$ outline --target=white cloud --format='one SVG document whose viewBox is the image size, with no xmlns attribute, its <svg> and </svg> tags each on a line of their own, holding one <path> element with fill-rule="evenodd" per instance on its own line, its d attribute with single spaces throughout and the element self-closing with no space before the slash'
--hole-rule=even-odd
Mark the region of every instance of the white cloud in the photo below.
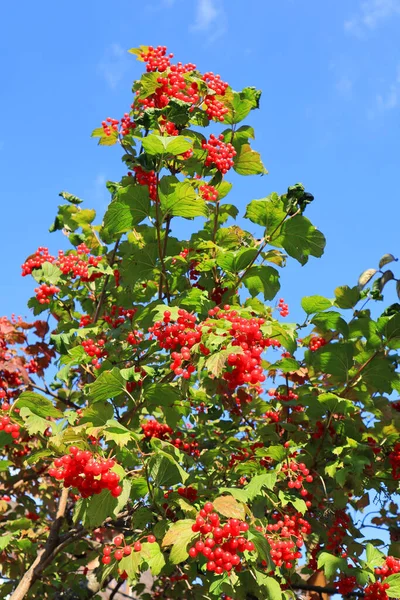
<svg viewBox="0 0 400 600">
<path fill-rule="evenodd" d="M 385 93 L 380 93 L 376 95 L 375 102 L 375 106 L 367 112 L 369 118 L 372 119 L 376 118 L 379 115 L 381 115 L 396 108 L 400 105 L 400 65 L 397 70 L 397 75 L 395 81 L 391 83 L 388 89 Z"/>
<path fill-rule="evenodd" d="M 353 87 L 353 81 L 348 77 L 344 75 L 338 79 L 335 85 L 337 92 L 342 96 L 346 97 L 350 97 L 352 93 Z"/>
<path fill-rule="evenodd" d="M 98 65 L 98 71 L 104 78 L 111 89 L 115 89 L 123 78 L 129 67 L 129 59 L 126 51 L 118 43 L 114 43 L 107 48 L 102 59 Z"/>
<path fill-rule="evenodd" d="M 193 29 L 204 30 L 209 28 L 211 24 L 215 21 L 219 14 L 219 11 L 214 4 L 212 0 L 198 0 L 196 15 L 196 22 Z"/>
<path fill-rule="evenodd" d="M 392 17 L 400 15 L 400 0 L 366 0 L 361 3 L 360 9 L 360 13 L 344 23 L 344 27 L 346 31 L 357 36 L 362 36 L 365 30 L 372 30 L 378 27 L 383 22 Z"/>
<path fill-rule="evenodd" d="M 212 42 L 223 35 L 226 30 L 226 15 L 220 0 L 197 0 L 196 15 L 195 22 L 191 27 L 191 31 L 208 32 L 208 42 Z"/>
</svg>

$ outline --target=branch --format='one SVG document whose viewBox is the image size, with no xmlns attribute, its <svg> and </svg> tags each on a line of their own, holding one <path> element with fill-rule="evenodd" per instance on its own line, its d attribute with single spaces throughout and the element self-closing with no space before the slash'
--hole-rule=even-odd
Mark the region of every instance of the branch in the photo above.
<svg viewBox="0 0 400 600">
<path fill-rule="evenodd" d="M 65 487 L 62 491 L 55 519 L 51 527 L 49 536 L 45 546 L 38 554 L 34 562 L 24 575 L 10 599 L 11 600 L 22 600 L 29 591 L 31 587 L 41 575 L 44 569 L 54 556 L 55 550 L 62 548 L 59 544 L 59 533 L 63 522 L 67 504 L 69 489 Z"/>
<path fill-rule="evenodd" d="M 106 291 L 107 287 L 110 277 L 109 273 L 105 278 L 102 290 L 95 312 L 93 319 L 93 323 L 96 323 L 100 315 L 100 312 L 105 299 Z M 116 242 L 110 258 L 109 264 L 111 267 L 113 266 L 116 254 L 121 238 L 119 237 Z"/>
<path fill-rule="evenodd" d="M 300 590 L 305 591 L 313 591 L 322 594 L 324 593 L 330 595 L 334 595 L 338 594 L 338 590 L 334 587 L 325 587 L 319 586 L 303 583 L 297 584 L 291 584 L 291 588 Z M 358 592 L 351 592 L 343 597 L 364 597 L 364 591 Z"/>
<path fill-rule="evenodd" d="M 51 391 L 47 386 L 43 387 L 37 385 L 31 382 L 27 386 L 40 391 L 41 391 L 52 397 L 58 401 L 62 403 L 71 408 L 74 408 L 75 410 L 79 408 L 79 406 L 75 404 L 75 403 L 68 399 L 64 399 L 59 396 Z"/>
</svg>

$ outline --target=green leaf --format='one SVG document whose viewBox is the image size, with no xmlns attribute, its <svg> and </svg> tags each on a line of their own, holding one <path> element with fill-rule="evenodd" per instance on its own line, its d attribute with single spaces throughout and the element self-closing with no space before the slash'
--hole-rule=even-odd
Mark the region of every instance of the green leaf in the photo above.
<svg viewBox="0 0 400 600">
<path fill-rule="evenodd" d="M 271 338 L 278 339 L 281 343 L 290 353 L 294 353 L 297 348 L 297 341 L 296 343 L 297 336 L 295 330 L 296 325 L 284 324 L 276 321 L 262 327 L 262 331 Z"/>
<path fill-rule="evenodd" d="M 72 204 L 77 205 L 82 203 L 84 201 L 79 198 L 67 192 L 64 191 L 59 193 L 59 196 L 66 200 Z"/>
<path fill-rule="evenodd" d="M 187 140 L 182 136 L 175 136 L 167 137 L 151 134 L 142 139 L 142 146 L 147 153 L 151 155 L 158 155 L 171 154 L 175 156 L 182 154 L 192 148 L 192 142 Z"/>
<path fill-rule="evenodd" d="M 333 311 L 329 311 L 317 314 L 312 318 L 311 323 L 312 323 L 324 331 L 331 330 L 335 330 L 341 332 L 346 338 L 349 334 L 349 327 L 345 320 L 341 316 L 339 312 Z"/>
<path fill-rule="evenodd" d="M 232 268 L 233 272 L 237 273 L 247 268 L 257 256 L 258 252 L 257 248 L 245 248 L 235 254 Z"/>
<path fill-rule="evenodd" d="M 50 400 L 34 392 L 26 391 L 20 395 L 14 404 L 14 408 L 28 408 L 33 413 L 44 418 L 47 417 L 62 418 L 63 413 L 54 406 Z"/>
<path fill-rule="evenodd" d="M 212 374 L 216 377 L 219 377 L 222 373 L 229 355 L 232 354 L 242 354 L 243 350 L 239 347 L 232 347 L 220 351 L 213 354 L 205 360 L 205 368 Z"/>
<path fill-rule="evenodd" d="M 400 574 L 396 573 L 398 574 L 393 574 L 388 577 L 384 580 L 384 583 L 389 584 L 389 588 L 385 590 L 386 594 L 391 598 L 399 598 L 400 596 Z"/>
<path fill-rule="evenodd" d="M 143 561 L 146 562 L 153 576 L 157 576 L 161 571 L 165 564 L 165 559 L 163 554 L 158 543 L 149 543 L 147 542 L 142 544 L 142 548 L 140 553 Z"/>
<path fill-rule="evenodd" d="M 325 575 L 328 580 L 334 577 L 337 571 L 347 573 L 347 563 L 346 559 L 333 555 L 327 552 L 322 552 L 318 558 L 318 569 L 323 568 Z"/>
<path fill-rule="evenodd" d="M 268 172 L 265 168 L 263 164 L 259 153 L 251 149 L 250 145 L 244 144 L 238 148 L 237 153 L 234 159 L 234 165 L 233 167 L 236 172 L 241 175 L 246 175 L 267 174 Z"/>
<path fill-rule="evenodd" d="M 369 568 L 373 571 L 375 567 L 380 567 L 385 561 L 385 555 L 371 544 L 369 542 L 366 547 L 366 562 Z"/>
<path fill-rule="evenodd" d="M 41 282 L 43 281 L 51 285 L 55 285 L 59 283 L 62 273 L 62 271 L 55 265 L 49 262 L 45 262 L 40 269 L 35 269 L 32 273 L 32 275 L 36 281 Z"/>
<path fill-rule="evenodd" d="M 254 265 L 247 272 L 243 279 L 243 283 L 249 291 L 252 297 L 254 297 L 261 293 L 263 294 L 265 300 L 272 300 L 276 295 L 280 289 L 279 274 L 275 268 L 264 265 Z"/>
<path fill-rule="evenodd" d="M 10 521 L 7 522 L 7 528 L 11 531 L 18 531 L 30 529 L 32 525 L 32 521 L 28 518 L 23 517 L 21 518 Z"/>
<path fill-rule="evenodd" d="M 358 286 L 360 290 L 372 279 L 377 272 L 377 269 L 368 269 L 363 272 L 360 276 L 358 280 Z"/>
<path fill-rule="evenodd" d="M 281 234 L 279 238 L 279 242 L 290 256 L 294 258 L 303 265 L 307 263 L 310 255 L 316 257 L 321 257 L 324 251 L 326 241 L 324 236 L 305 216 L 297 215 L 284 223 L 282 227 Z M 277 245 L 272 241 L 272 245 Z"/>
<path fill-rule="evenodd" d="M 143 477 L 137 477 L 131 481 L 131 497 L 134 501 L 145 497 L 149 492 L 147 480 Z"/>
<path fill-rule="evenodd" d="M 358 287 L 356 286 L 352 288 L 346 285 L 347 286 L 341 286 L 335 289 L 335 303 L 339 308 L 346 309 L 353 308 L 357 304 L 360 299 L 360 293 Z"/>
<path fill-rule="evenodd" d="M 385 265 L 398 260 L 391 254 L 386 254 L 382 256 L 379 262 L 379 269 L 382 269 Z"/>
<path fill-rule="evenodd" d="M 224 115 L 224 123 L 230 124 L 234 124 L 238 123 L 244 119 L 249 113 L 253 107 L 253 103 L 249 100 L 243 97 L 242 94 L 234 91 L 231 98 L 227 101 L 224 102 L 224 103 L 229 112 Z"/>
<path fill-rule="evenodd" d="M 262 226 L 266 228 L 266 234 L 271 236 L 276 233 L 278 235 L 286 215 L 284 208 L 284 205 L 278 194 L 274 193 L 264 199 L 251 201 L 247 207 L 245 217 L 254 223 Z"/>
<path fill-rule="evenodd" d="M 198 534 L 192 531 L 192 525 L 196 522 L 192 519 L 186 519 L 175 522 L 169 529 L 162 540 L 162 547 L 172 546 L 169 559 L 172 564 L 178 564 L 185 561 L 188 557 L 188 553 L 187 546 Z"/>
<path fill-rule="evenodd" d="M 104 217 L 103 226 L 110 235 L 118 235 L 130 231 L 133 226 L 133 221 L 131 212 L 129 206 L 120 202 L 114 201 L 110 203 Z"/>
<path fill-rule="evenodd" d="M 113 406 L 108 403 L 102 403 L 98 402 L 93 404 L 85 409 L 80 420 L 80 424 L 89 423 L 94 427 L 101 427 L 105 425 L 113 416 L 114 412 Z"/>
<path fill-rule="evenodd" d="M 264 487 L 272 491 L 276 482 L 277 476 L 277 472 L 271 471 L 272 472 L 254 476 L 250 481 L 244 489 L 247 493 L 249 500 L 253 500 L 256 496 L 261 495 L 262 491 Z"/>
<path fill-rule="evenodd" d="M 213 505 L 215 510 L 221 514 L 229 518 L 234 518 L 244 520 L 246 515 L 245 509 L 243 505 L 236 500 L 233 496 L 229 495 L 225 495 L 217 498 L 213 501 Z"/>
<path fill-rule="evenodd" d="M 154 482 L 155 487 L 165 486 L 168 487 L 180 483 L 184 483 L 188 476 L 172 456 L 158 451 L 159 452 L 149 459 L 149 473 Z"/>
<path fill-rule="evenodd" d="M 266 562 L 268 570 L 274 569 L 270 554 L 270 548 L 269 544 L 266 539 L 262 533 L 254 529 L 250 529 L 248 533 L 248 539 L 253 542 L 260 560 Z"/>
<path fill-rule="evenodd" d="M 301 305 L 304 310 L 308 315 L 322 311 L 323 311 L 332 306 L 332 301 L 322 296 L 315 295 L 313 296 L 304 297 L 301 301 Z"/>
<path fill-rule="evenodd" d="M 354 349 L 353 344 L 330 343 L 324 346 L 314 353 L 310 353 L 313 366 L 320 372 L 334 375 L 340 377 L 343 382 L 347 381 L 348 372 L 353 364 L 353 355 Z"/>
<path fill-rule="evenodd" d="M 92 133 L 92 137 L 98 137 L 100 138 L 98 144 L 100 145 L 107 146 L 111 146 L 116 144 L 118 140 L 118 132 L 112 129 L 111 128 L 110 135 L 106 135 L 103 129 L 101 128 L 97 128 L 99 129 L 95 129 Z M 100 131 L 102 132 L 100 135 Z"/>
<path fill-rule="evenodd" d="M 118 498 L 114 498 L 108 489 L 104 489 L 100 493 L 85 499 L 78 500 L 75 506 L 73 518 L 74 523 L 82 522 L 83 526 L 89 528 L 96 527 L 102 524 L 105 519 L 109 517 L 116 516 L 124 507 L 129 499 L 130 491 L 130 484 L 128 480 L 124 480 L 121 484 L 123 489 L 122 493 Z"/>
<path fill-rule="evenodd" d="M 189 181 L 180 182 L 175 176 L 165 176 L 160 180 L 159 189 L 160 206 L 165 216 L 177 216 L 185 218 L 192 218 L 198 216 L 207 216 L 207 205 L 196 193 Z"/>
<path fill-rule="evenodd" d="M 24 425 L 28 432 L 32 435 L 34 435 L 40 432 L 42 435 L 48 429 L 50 424 L 48 420 L 34 413 L 29 409 L 29 408 L 25 407 L 20 410 L 20 416 L 24 421 Z"/>
<path fill-rule="evenodd" d="M 137 575 L 139 571 L 139 567 L 142 559 L 140 552 L 131 552 L 130 556 L 123 557 L 122 560 L 117 563 L 119 568 L 121 572 L 125 571 L 127 574 L 130 582 L 135 582 L 137 578 Z"/>
<path fill-rule="evenodd" d="M 363 369 L 361 375 L 363 380 L 370 388 L 373 392 L 378 391 L 391 394 L 392 388 L 392 382 L 395 376 L 393 365 L 391 361 L 384 353 L 380 353 L 372 358 L 372 359 Z M 364 364 L 367 360 L 363 360 Z"/>
<path fill-rule="evenodd" d="M 113 441 L 121 448 L 125 447 L 128 442 L 134 437 L 137 436 L 117 421 L 112 419 L 107 421 L 106 425 L 103 431 L 103 434 L 106 441 Z"/>
<path fill-rule="evenodd" d="M 146 405 L 149 406 L 153 405 L 156 406 L 160 406 L 171 405 L 179 401 L 180 396 L 179 389 L 170 384 L 156 383 L 147 386 L 143 391 L 144 398 L 146 399 Z"/>
<path fill-rule="evenodd" d="M 12 534 L 8 533 L 5 534 L 1 536 L 0 537 L 0 551 L 3 551 L 13 539 L 14 536 Z"/>
<path fill-rule="evenodd" d="M 269 600 L 282 600 L 282 593 L 280 585 L 277 580 L 272 577 L 267 576 L 263 573 L 256 571 L 255 573 L 257 582 L 259 585 L 266 588 L 267 594 L 266 598 Z"/>
<path fill-rule="evenodd" d="M 130 185 L 118 188 L 116 195 L 117 202 L 128 205 L 130 209 L 132 220 L 132 226 L 136 226 L 149 216 L 151 206 L 148 189 L 146 186 L 136 185 Z"/>
<path fill-rule="evenodd" d="M 99 375 L 99 376 L 93 383 L 89 385 L 89 393 L 94 402 L 104 401 L 117 396 L 125 391 L 126 383 L 118 368 L 114 368 L 110 371 L 105 371 Z"/>
</svg>

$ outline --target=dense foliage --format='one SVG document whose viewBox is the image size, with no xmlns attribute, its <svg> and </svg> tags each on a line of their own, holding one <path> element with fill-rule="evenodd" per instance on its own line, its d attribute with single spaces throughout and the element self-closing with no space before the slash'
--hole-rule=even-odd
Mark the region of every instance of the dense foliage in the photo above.
<svg viewBox="0 0 400 600">
<path fill-rule="evenodd" d="M 286 323 L 290 307 L 278 296 L 280 271 L 290 259 L 303 265 L 324 253 L 325 237 L 304 215 L 315 198 L 299 184 L 249 203 L 237 226 L 238 208 L 225 200 L 231 191 L 230 174 L 259 175 L 267 173 L 253 145 L 254 128 L 240 124 L 259 104 L 261 92 L 249 87 L 237 93 L 212 72 L 201 74 L 193 64 L 173 64 L 164 47 L 131 50 L 146 66 L 146 72 L 134 84 L 131 108 L 120 120 L 109 118 L 93 134 L 102 146 L 119 145 L 126 171 L 120 182 L 106 183 L 112 199 L 99 226 L 93 209 L 81 208 L 81 199 L 65 192 L 52 228 L 66 233 L 73 249 L 53 254 L 42 246 L 24 262 L 21 275 L 34 277 L 34 294 L 28 304 L 36 318 L 31 324 L 14 317 L 0 319 L 0 395 L 2 399 L 0 483 L 1 598 L 92 598 L 109 585 L 144 598 L 230 599 L 294 598 L 299 590 L 312 589 L 318 572 L 328 593 L 364 595 L 370 600 L 400 597 L 400 533 L 396 497 L 400 476 L 400 403 L 395 400 L 400 387 L 397 351 L 400 347 L 400 306 L 395 303 L 378 316 L 384 286 L 396 276 L 385 266 L 396 259 L 391 255 L 383 256 L 377 269 L 366 270 L 355 287 L 337 287 L 333 299 L 315 295 L 303 298 L 304 323 Z M 152 574 L 143 584 L 140 573 Z"/>
</svg>

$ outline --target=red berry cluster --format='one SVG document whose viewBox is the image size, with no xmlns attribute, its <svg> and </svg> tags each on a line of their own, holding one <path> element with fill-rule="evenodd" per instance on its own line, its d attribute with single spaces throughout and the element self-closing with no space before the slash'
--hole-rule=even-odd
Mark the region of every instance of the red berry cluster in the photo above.
<svg viewBox="0 0 400 600">
<path fill-rule="evenodd" d="M 278 306 L 280 312 L 280 316 L 283 317 L 285 317 L 289 315 L 288 304 L 287 305 L 282 297 L 279 301 Z"/>
<path fill-rule="evenodd" d="M 103 555 L 101 560 L 102 564 L 107 565 L 111 563 L 112 554 L 114 556 L 115 560 L 120 561 L 123 557 L 128 556 L 132 553 L 132 548 L 130 545 L 126 545 L 123 536 L 118 535 L 113 539 L 114 547 L 108 545 L 103 548 Z M 137 551 L 141 550 L 141 545 L 139 542 L 140 548 L 137 546 Z"/>
<path fill-rule="evenodd" d="M 0 417 L 0 431 L 11 434 L 13 440 L 17 441 L 20 435 L 20 426 L 16 423 L 14 423 L 8 415 L 4 415 L 6 416 Z M 3 405 L 2 409 L 4 407 L 4 403 Z"/>
<path fill-rule="evenodd" d="M 169 438 L 173 432 L 172 428 L 165 424 L 160 423 L 154 419 L 150 419 L 141 425 L 142 430 L 145 437 L 150 439 L 154 437 L 161 440 L 165 440 Z"/>
<path fill-rule="evenodd" d="M 391 465 L 392 471 L 392 475 L 393 479 L 398 480 L 400 479 L 400 443 L 396 443 L 393 448 L 392 450 L 389 454 L 389 461 Z"/>
<path fill-rule="evenodd" d="M 124 137 L 130 134 L 133 128 L 135 130 L 136 125 L 131 119 L 129 113 L 125 113 L 121 120 L 121 127 L 122 128 L 118 129 L 119 123 L 120 123 L 118 119 L 113 119 L 110 117 L 100 123 L 103 128 L 104 134 L 108 137 L 115 131 Z"/>
<path fill-rule="evenodd" d="M 126 387 L 127 391 L 130 392 L 136 388 L 137 387 L 142 387 L 143 383 L 143 379 L 147 376 L 147 372 L 139 366 L 136 366 L 134 370 L 136 374 L 137 373 L 141 373 L 140 374 L 141 379 L 139 379 L 136 381 L 131 381 L 127 382 Z"/>
<path fill-rule="evenodd" d="M 186 487 L 182 487 L 178 488 L 177 493 L 182 497 L 193 503 L 197 500 L 197 490 L 194 488 L 190 486 Z"/>
<path fill-rule="evenodd" d="M 100 364 L 99 359 L 107 356 L 108 352 L 104 348 L 105 340 L 101 339 L 97 341 L 93 340 L 89 338 L 90 339 L 83 340 L 81 344 L 86 353 L 91 357 L 93 357 L 92 362 L 93 366 L 97 369 L 99 369 L 101 365 Z"/>
<path fill-rule="evenodd" d="M 231 323 L 231 326 L 227 333 L 230 337 L 230 342 L 232 346 L 241 348 L 242 353 L 231 353 L 227 359 L 227 363 L 232 369 L 227 371 L 223 374 L 223 378 L 227 381 L 229 388 L 233 390 L 246 383 L 256 385 L 265 381 L 265 376 L 261 364 L 261 356 L 265 349 L 269 347 L 280 347 L 280 342 L 276 340 L 265 337 L 261 331 L 261 327 L 265 321 L 263 318 L 247 318 L 239 316 L 238 312 L 230 309 L 230 305 L 225 305 L 223 310 L 217 308 L 211 309 L 208 313 L 210 317 L 214 317 L 217 321 L 223 319 Z M 215 321 L 207 320 L 204 324 L 204 332 L 208 334 L 212 332 L 212 326 L 215 325 Z"/>
<path fill-rule="evenodd" d="M 118 119 L 114 119 L 110 117 L 107 117 L 107 119 L 101 123 L 104 133 L 107 137 L 111 136 L 113 130 L 114 131 L 118 131 L 119 120 Z"/>
<path fill-rule="evenodd" d="M 344 510 L 337 510 L 335 513 L 335 517 L 334 521 L 332 525 L 329 529 L 327 533 L 327 540 L 326 548 L 328 552 L 338 553 L 342 551 L 342 544 L 347 532 L 348 526 L 349 528 L 351 522 L 350 518 Z"/>
<path fill-rule="evenodd" d="M 146 171 L 139 165 L 132 168 L 135 173 L 136 180 L 139 185 L 146 186 L 148 187 L 150 200 L 157 201 L 157 177 L 155 171 Z M 130 173 L 127 174 L 130 175 Z"/>
<path fill-rule="evenodd" d="M 58 258 L 55 263 L 60 269 L 64 275 L 68 275 L 72 278 L 80 277 L 83 282 L 90 282 L 104 275 L 100 272 L 94 272 L 89 275 L 89 267 L 97 267 L 102 260 L 101 256 L 97 257 L 90 254 L 90 249 L 84 244 L 80 244 L 76 249 L 77 254 L 68 253 L 66 256 L 63 251 L 59 251 Z"/>
<path fill-rule="evenodd" d="M 309 483 L 313 482 L 313 476 L 311 475 L 309 470 L 304 463 L 298 463 L 292 459 L 289 463 L 283 463 L 282 470 L 286 475 L 288 479 L 288 488 L 293 489 L 300 490 L 301 496 L 306 497 L 308 494 L 307 490 L 303 487 L 303 481 Z"/>
<path fill-rule="evenodd" d="M 254 460 L 256 450 L 265 446 L 262 442 L 256 442 L 247 447 L 245 447 L 237 452 L 232 454 L 231 455 L 229 463 L 229 468 L 232 468 L 236 464 L 245 461 L 249 461 Z M 266 459 L 261 459 L 259 463 L 263 466 L 267 466 L 267 462 L 270 460 L 267 456 Z"/>
<path fill-rule="evenodd" d="M 173 54 L 166 55 L 167 49 L 165 46 L 158 46 L 155 48 L 149 45 L 145 51 L 141 52 L 140 57 L 146 64 L 146 68 L 147 72 L 156 72 L 154 71 L 162 72 L 166 70 L 170 65 L 170 59 L 173 58 Z"/>
<path fill-rule="evenodd" d="M 93 495 L 98 494 L 104 489 L 108 489 L 113 497 L 119 497 L 123 489 L 119 484 L 120 479 L 117 473 L 111 470 L 116 463 L 113 459 L 104 459 L 100 457 L 96 458 L 94 454 L 88 450 L 83 451 L 73 445 L 69 449 L 69 454 L 62 456 L 54 461 L 54 467 L 49 469 L 49 475 L 58 480 L 64 480 L 64 487 L 73 487 L 77 488 L 83 498 L 87 498 Z"/>
<path fill-rule="evenodd" d="M 310 341 L 309 343 L 309 347 L 310 351 L 314 352 L 316 351 L 323 346 L 327 344 L 327 342 L 324 338 L 317 336 L 313 336 Z"/>
<path fill-rule="evenodd" d="M 28 258 L 22 266 L 21 265 L 22 271 L 22 276 L 25 276 L 31 274 L 33 270 L 39 268 L 46 262 L 51 262 L 51 263 L 55 260 L 53 256 L 49 255 L 49 250 L 45 247 L 39 247 L 34 255 Z"/>
<path fill-rule="evenodd" d="M 142 341 L 143 337 L 143 333 L 137 330 L 133 330 L 133 331 L 129 333 L 127 337 L 127 341 L 130 345 L 134 346 L 139 344 Z"/>
<path fill-rule="evenodd" d="M 184 249 L 179 253 L 179 256 L 185 259 L 186 259 L 190 251 L 189 247 Z"/>
<path fill-rule="evenodd" d="M 294 400 L 298 400 L 298 395 L 291 388 L 288 390 L 285 385 L 285 393 L 284 393 L 272 388 L 268 390 L 268 394 L 271 398 L 272 397 L 281 402 L 286 402 Z"/>
<path fill-rule="evenodd" d="M 39 364 L 38 363 L 35 359 L 32 358 L 28 363 L 26 363 L 25 367 L 28 373 L 33 374 L 38 372 L 40 368 Z"/>
<path fill-rule="evenodd" d="M 160 127 L 161 131 L 166 133 L 170 136 L 177 136 L 179 135 L 179 131 L 176 126 L 173 122 L 169 121 L 164 117 L 162 117 L 160 123 Z"/>
<path fill-rule="evenodd" d="M 130 134 L 132 130 L 136 128 L 136 124 L 132 121 L 130 116 L 129 113 L 124 113 L 123 117 L 121 119 L 121 125 L 120 134 L 124 137 Z"/>
<path fill-rule="evenodd" d="M 191 63 L 186 64 L 179 63 L 172 65 L 166 73 L 158 78 L 157 81 L 160 85 L 153 94 L 144 98 L 140 98 L 140 89 L 136 91 L 139 96 L 138 103 L 146 108 L 163 108 L 167 106 L 171 98 L 173 98 L 192 105 L 192 107 L 198 103 L 200 98 L 198 92 L 198 83 L 194 81 L 189 82 L 185 79 L 184 74 L 193 71 L 196 67 Z"/>
<path fill-rule="evenodd" d="M 199 189 L 201 197 L 206 201 L 211 202 L 217 202 L 218 200 L 218 192 L 214 186 L 206 184 L 202 185 L 201 185 Z"/>
<path fill-rule="evenodd" d="M 199 444 L 192 439 L 195 438 L 195 434 L 191 434 L 192 440 L 182 439 L 182 432 L 179 431 L 174 433 L 171 427 L 165 424 L 160 423 L 154 419 L 150 419 L 141 425 L 144 434 L 146 438 L 150 439 L 154 437 L 163 440 L 167 441 L 179 449 L 192 456 L 200 456 L 200 451 L 198 450 Z"/>
<path fill-rule="evenodd" d="M 357 581 L 355 576 L 342 576 L 338 581 L 334 583 L 335 588 L 337 589 L 339 594 L 343 596 L 347 596 L 351 594 L 357 586 Z"/>
<path fill-rule="evenodd" d="M 268 411 L 267 410 L 265 414 L 264 412 L 264 417 L 269 420 L 270 423 L 279 423 L 281 416 L 280 418 L 280 413 L 272 410 Z"/>
<path fill-rule="evenodd" d="M 116 328 L 127 320 L 132 320 L 138 309 L 126 309 L 117 305 L 113 305 L 111 308 L 110 314 L 103 315 L 102 319 L 109 324 L 112 328 Z"/>
<path fill-rule="evenodd" d="M 364 589 L 366 600 L 388 600 L 388 595 L 386 591 L 391 586 L 387 583 L 385 583 L 385 579 L 391 575 L 400 573 L 400 560 L 395 558 L 392 556 L 388 556 L 382 566 L 378 568 L 375 568 L 375 574 L 380 577 L 381 577 L 382 581 L 378 581 L 370 584 Z"/>
<path fill-rule="evenodd" d="M 47 248 L 39 247 L 35 254 L 26 261 L 22 266 L 22 277 L 32 273 L 33 270 L 41 267 L 45 262 L 49 262 L 58 266 L 64 275 L 69 275 L 73 278 L 80 276 L 81 280 L 86 282 L 93 281 L 97 278 L 102 276 L 102 273 L 93 273 L 89 276 L 89 267 L 97 267 L 103 257 L 97 257 L 90 254 L 90 249 L 84 244 L 80 244 L 76 249 L 76 254 L 70 253 L 66 255 L 62 250 L 59 251 L 57 259 L 50 255 Z"/>
<path fill-rule="evenodd" d="M 36 294 L 36 298 L 40 304 L 50 304 L 50 299 L 56 294 L 60 292 L 59 288 L 53 285 L 42 284 L 34 290 Z"/>
<path fill-rule="evenodd" d="M 176 375 L 182 375 L 183 378 L 189 379 L 191 374 L 195 371 L 195 366 L 189 363 L 186 367 L 181 365 L 186 361 L 190 361 L 191 357 L 190 349 L 201 340 L 201 331 L 196 326 L 196 316 L 183 309 L 179 309 L 178 313 L 178 317 L 175 323 L 171 323 L 171 311 L 164 311 L 163 320 L 155 323 L 149 330 L 151 335 L 157 338 L 159 346 L 164 349 L 173 350 L 171 354 L 173 362 L 170 366 Z"/>
<path fill-rule="evenodd" d="M 237 154 L 231 143 L 224 143 L 224 136 L 221 134 L 218 138 L 212 134 L 211 134 L 207 143 L 204 139 L 201 146 L 208 153 L 205 162 L 205 166 L 215 166 L 222 174 L 226 174 L 233 165 L 234 164 L 233 157 Z"/>
<path fill-rule="evenodd" d="M 385 563 L 380 567 L 375 569 L 375 574 L 381 577 L 384 579 L 393 574 L 400 573 L 400 560 L 392 556 L 388 556 L 385 560 Z"/>
<path fill-rule="evenodd" d="M 219 100 L 213 95 L 209 95 L 204 98 L 204 102 L 206 110 L 206 113 L 209 119 L 213 119 L 216 121 L 224 121 L 224 115 L 229 112 L 227 107 L 225 107 L 224 103 Z"/>
<path fill-rule="evenodd" d="M 85 327 L 91 324 L 92 322 L 93 321 L 91 316 L 89 315 L 82 315 L 80 318 L 79 326 L 81 327 Z"/>
<path fill-rule="evenodd" d="M 202 76 L 202 80 L 206 82 L 209 89 L 213 90 L 217 95 L 221 96 L 225 95 L 226 89 L 229 87 L 227 83 L 222 81 L 220 75 L 216 75 L 212 72 L 207 72 Z"/>
<path fill-rule="evenodd" d="M 386 591 L 391 586 L 387 583 L 375 582 L 368 585 L 364 590 L 364 600 L 388 600 L 388 596 Z"/>
<path fill-rule="evenodd" d="M 242 556 L 240 556 L 245 550 L 251 552 L 255 548 L 253 543 L 245 538 L 243 534 L 248 531 L 249 527 L 246 522 L 235 519 L 229 519 L 223 526 L 220 522 L 220 517 L 214 511 L 214 505 L 210 502 L 206 502 L 200 511 L 192 528 L 193 532 L 199 532 L 201 535 L 200 539 L 189 549 L 189 557 L 196 558 L 199 554 L 205 557 L 207 561 L 206 567 L 207 571 L 220 575 L 225 571 L 229 573 L 234 569 L 240 572 Z"/>
<path fill-rule="evenodd" d="M 282 514 L 274 513 L 271 518 L 276 522 L 267 524 L 267 532 L 265 536 L 271 548 L 270 554 L 275 565 L 279 567 L 284 566 L 289 569 L 292 568 L 295 560 L 301 558 L 301 553 L 299 549 L 304 545 L 303 537 L 311 533 L 311 525 L 304 519 L 300 513 L 296 513 L 292 515 L 285 514 L 282 520 Z"/>
</svg>

